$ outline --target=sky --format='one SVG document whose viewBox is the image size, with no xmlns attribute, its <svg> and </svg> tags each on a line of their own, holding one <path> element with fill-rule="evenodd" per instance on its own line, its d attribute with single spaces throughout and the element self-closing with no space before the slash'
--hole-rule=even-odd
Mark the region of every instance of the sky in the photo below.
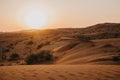
<svg viewBox="0 0 120 80">
<path fill-rule="evenodd" d="M 0 31 L 15 31 L 37 28 L 37 29 L 56 28 L 81 28 L 85 27 L 99 23 L 103 23 L 107 22 L 118 23 L 120 22 L 120 0 L 0 0 Z"/>
</svg>

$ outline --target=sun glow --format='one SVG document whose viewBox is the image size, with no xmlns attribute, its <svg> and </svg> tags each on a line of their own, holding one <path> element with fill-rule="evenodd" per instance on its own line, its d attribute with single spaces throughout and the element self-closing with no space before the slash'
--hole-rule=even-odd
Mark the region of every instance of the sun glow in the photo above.
<svg viewBox="0 0 120 80">
<path fill-rule="evenodd" d="M 26 6 L 28 7 L 23 7 L 20 11 L 19 9 L 18 15 L 19 13 L 19 19 L 21 23 L 25 26 L 29 28 L 35 29 L 39 29 L 44 27 L 51 23 L 52 23 L 54 15 L 53 14 L 53 10 L 48 7 L 38 6 L 28 6 L 30 7 Z"/>
<path fill-rule="evenodd" d="M 26 25 L 30 28 L 36 28 L 34 29 L 39 28 L 40 28 L 44 26 L 48 23 L 47 15 L 44 14 L 37 11 L 33 11 L 35 12 L 32 12 L 28 14 L 24 17 L 24 21 L 25 25 Z"/>
</svg>

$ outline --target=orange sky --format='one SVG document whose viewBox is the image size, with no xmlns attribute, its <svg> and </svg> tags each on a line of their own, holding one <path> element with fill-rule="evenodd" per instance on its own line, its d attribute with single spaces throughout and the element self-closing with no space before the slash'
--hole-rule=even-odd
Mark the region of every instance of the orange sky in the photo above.
<svg viewBox="0 0 120 80">
<path fill-rule="evenodd" d="M 40 19 L 38 19 L 36 20 L 36 17 L 35 18 L 36 21 L 42 21 L 45 20 L 44 23 L 45 21 L 44 25 L 42 25 L 39 27 L 46 28 L 57 28 L 80 27 L 84 27 L 98 23 L 110 22 L 114 22 L 119 23 L 120 21 L 120 0 L 0 0 L 0 31 L 16 31 L 21 30 L 28 29 L 31 27 L 27 25 L 34 25 L 29 22 L 25 20 L 31 19 L 32 20 L 34 18 L 29 18 L 29 16 L 28 15 L 28 19 L 25 19 L 27 15 L 31 14 L 34 10 L 38 11 L 43 14 L 44 14 L 42 18 Z M 25 23 L 28 22 L 28 24 Z M 45 17 L 46 19 L 44 19 Z M 46 17 L 47 15 L 47 18 Z"/>
</svg>

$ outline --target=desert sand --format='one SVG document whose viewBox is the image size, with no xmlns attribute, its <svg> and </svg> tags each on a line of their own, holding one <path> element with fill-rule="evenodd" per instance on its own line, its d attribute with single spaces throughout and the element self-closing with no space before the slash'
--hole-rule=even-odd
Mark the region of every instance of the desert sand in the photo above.
<svg viewBox="0 0 120 80">
<path fill-rule="evenodd" d="M 110 65 L 31 65 L 29 66 L 8 66 L 0 67 L 0 80 L 120 80 L 120 66 Z"/>
<path fill-rule="evenodd" d="M 64 29 L 44 30 L 31 30 L 7 33 L 0 33 L 0 80 L 120 80 L 120 24 L 112 23 L 106 23 L 102 24 L 99 24 L 91 26 L 87 28 L 68 28 Z M 49 65 L 45 63 L 41 64 L 27 65 L 24 61 L 24 60 L 30 53 L 35 54 L 42 50 L 49 50 L 52 52 L 53 58 L 53 62 Z M 12 53 L 16 53 L 20 56 L 19 60 L 10 61 L 9 59 L 11 54 L 14 54 Z M 3 55 L 5 55 L 7 59 L 2 59 Z"/>
</svg>

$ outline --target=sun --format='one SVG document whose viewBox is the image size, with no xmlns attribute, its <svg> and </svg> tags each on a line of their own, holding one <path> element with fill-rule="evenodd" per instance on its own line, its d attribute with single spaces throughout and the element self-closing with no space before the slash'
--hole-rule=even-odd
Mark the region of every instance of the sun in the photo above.
<svg viewBox="0 0 120 80">
<path fill-rule="evenodd" d="M 24 17 L 24 24 L 28 27 L 34 29 L 38 29 L 43 27 L 47 24 L 48 20 L 47 22 L 48 18 L 47 20 L 47 15 L 43 14 L 44 13 L 37 11 L 33 11 L 35 12 L 31 12 Z"/>
<path fill-rule="evenodd" d="M 54 12 L 52 8 L 41 5 L 42 6 L 36 5 L 31 5 L 29 6 L 28 5 L 21 7 L 17 12 L 16 14 L 17 18 L 17 19 L 21 25 L 22 24 L 25 28 L 36 29 L 38 29 L 45 28 L 50 25 L 54 22 L 54 15 L 55 17 Z"/>
</svg>

